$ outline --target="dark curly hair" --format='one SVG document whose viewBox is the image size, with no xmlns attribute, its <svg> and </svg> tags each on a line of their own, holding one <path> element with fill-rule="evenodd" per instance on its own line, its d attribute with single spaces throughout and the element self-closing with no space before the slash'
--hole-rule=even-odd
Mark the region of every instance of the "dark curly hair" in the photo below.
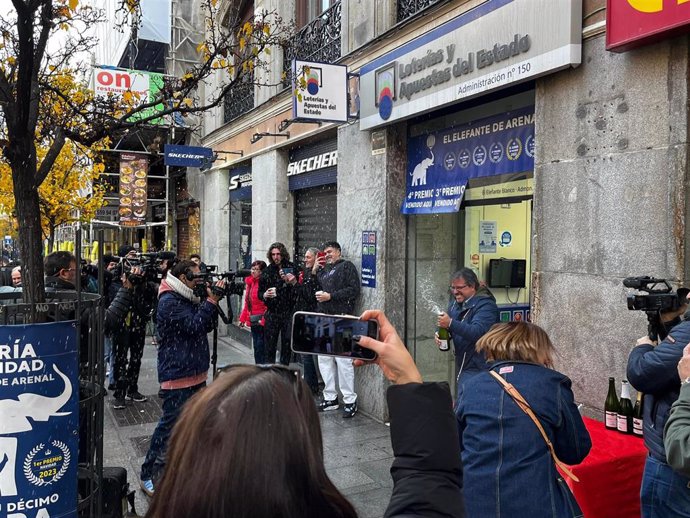
<svg viewBox="0 0 690 518">
<path fill-rule="evenodd" d="M 283 243 L 279 242 L 275 242 L 270 245 L 268 249 L 267 254 L 268 264 L 272 264 L 273 262 L 271 255 L 271 251 L 276 248 L 280 251 L 281 255 L 281 262 L 285 262 L 290 260 L 290 255 L 287 249 Z"/>
</svg>

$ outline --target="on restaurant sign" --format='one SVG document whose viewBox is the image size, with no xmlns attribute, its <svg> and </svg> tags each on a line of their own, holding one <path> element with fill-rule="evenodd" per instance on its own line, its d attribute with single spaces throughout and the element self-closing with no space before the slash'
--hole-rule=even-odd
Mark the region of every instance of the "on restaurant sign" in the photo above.
<svg viewBox="0 0 690 518">
<path fill-rule="evenodd" d="M 652 43 L 690 30 L 690 0 L 607 0 L 607 15 L 606 48 L 611 51 L 622 52 L 644 45 Z"/>
</svg>

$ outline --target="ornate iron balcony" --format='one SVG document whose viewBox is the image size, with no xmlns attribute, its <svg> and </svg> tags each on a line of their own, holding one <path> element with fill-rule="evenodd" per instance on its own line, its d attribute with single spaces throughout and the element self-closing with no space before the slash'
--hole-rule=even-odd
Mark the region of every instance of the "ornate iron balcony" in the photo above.
<svg viewBox="0 0 690 518">
<path fill-rule="evenodd" d="M 284 47 L 283 52 L 284 61 L 283 68 L 286 74 L 285 86 L 290 86 L 292 59 L 329 63 L 333 63 L 341 57 L 341 2 L 338 1 L 328 9 L 301 29 L 290 43 Z"/>
<path fill-rule="evenodd" d="M 400 22 L 410 17 L 432 5 L 437 3 L 441 0 L 398 0 L 397 9 L 397 21 Z"/>
<path fill-rule="evenodd" d="M 254 84 L 248 81 L 246 82 L 239 82 L 230 90 L 226 93 L 224 100 L 224 123 L 227 123 L 237 118 L 248 111 L 254 108 Z"/>
</svg>

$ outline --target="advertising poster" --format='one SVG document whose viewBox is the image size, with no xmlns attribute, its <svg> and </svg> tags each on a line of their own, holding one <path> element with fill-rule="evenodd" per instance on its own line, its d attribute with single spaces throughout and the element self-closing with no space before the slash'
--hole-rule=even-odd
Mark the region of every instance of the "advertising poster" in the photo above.
<svg viewBox="0 0 690 518">
<path fill-rule="evenodd" d="M 401 207 L 401 213 L 408 214 L 450 213 L 458 211 L 469 179 L 533 170 L 535 145 L 534 132 L 534 106 L 521 109 L 437 131 L 412 137 L 408 141 L 408 160 L 406 180 L 406 195 Z"/>
<path fill-rule="evenodd" d="M 316 62 L 293 60 L 293 117 L 297 119 L 320 121 L 347 122 L 348 116 L 348 94 L 347 67 L 343 65 L 335 65 Z"/>
<path fill-rule="evenodd" d="M 120 185 L 119 189 L 120 197 L 120 205 L 119 209 L 120 223 L 123 226 L 135 226 L 142 225 L 146 222 L 147 201 L 148 158 L 140 155 L 126 154 L 122 154 L 120 162 Z"/>
<path fill-rule="evenodd" d="M 148 103 L 156 99 L 164 85 L 164 74 L 146 71 L 123 69 L 107 67 L 94 67 L 93 72 L 93 80 L 94 96 L 103 98 L 114 97 L 119 98 L 129 93 L 134 96 L 133 106 Z M 132 121 L 144 119 L 164 110 L 163 102 L 147 108 L 131 116 Z M 168 125 L 167 117 L 160 117 L 149 120 L 146 124 L 157 125 Z"/>
<path fill-rule="evenodd" d="M 361 285 L 365 287 L 376 288 L 376 262 L 377 248 L 376 239 L 377 241 L 376 231 L 362 231 L 362 257 L 361 280 Z"/>
<path fill-rule="evenodd" d="M 77 337 L 76 323 L 71 321 L 55 323 L 0 327 L 0 432 L 0 516 L 21 517 L 77 517 L 78 411 L 79 394 Z"/>
<path fill-rule="evenodd" d="M 481 220 L 479 226 L 479 253 L 496 253 L 497 247 L 497 222 L 495 221 Z"/>
</svg>

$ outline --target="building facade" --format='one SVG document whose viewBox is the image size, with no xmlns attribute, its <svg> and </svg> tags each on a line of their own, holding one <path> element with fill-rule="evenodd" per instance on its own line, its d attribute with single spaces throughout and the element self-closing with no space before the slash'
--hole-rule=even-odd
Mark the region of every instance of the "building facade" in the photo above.
<svg viewBox="0 0 690 518">
<path fill-rule="evenodd" d="M 622 279 L 633 275 L 655 275 L 681 284 L 686 278 L 686 212 L 688 39 L 675 33 L 623 53 L 607 51 L 605 0 L 372 1 L 225 2 L 227 23 L 262 9 L 272 10 L 301 27 L 294 50 L 273 53 L 275 64 L 268 73 L 276 86 L 252 88 L 252 94 L 227 99 L 226 105 L 205 119 L 204 145 L 219 150 L 244 152 L 204 173 L 201 219 L 202 254 L 241 267 L 266 255 L 268 244 L 280 239 L 299 257 L 305 248 L 336 238 L 363 275 L 362 295 L 357 309 L 383 308 L 402 336 L 427 380 L 453 380 L 453 353 L 437 351 L 433 341 L 437 311 L 447 306 L 450 273 L 464 266 L 474 269 L 496 295 L 503 321 L 528 319 L 547 329 L 558 350 L 557 368 L 571 377 L 577 398 L 593 416 L 602 409 L 609 376 L 623 377 L 629 349 L 646 330 L 645 316 L 627 310 Z M 351 112 L 359 114 L 340 124 L 293 122 L 293 90 L 282 83 L 280 73 L 291 59 L 348 65 Z M 375 367 L 357 370 L 357 389 L 363 411 L 385 420 L 385 380 Z M 256 140 L 255 133 L 273 134 Z"/>
</svg>

